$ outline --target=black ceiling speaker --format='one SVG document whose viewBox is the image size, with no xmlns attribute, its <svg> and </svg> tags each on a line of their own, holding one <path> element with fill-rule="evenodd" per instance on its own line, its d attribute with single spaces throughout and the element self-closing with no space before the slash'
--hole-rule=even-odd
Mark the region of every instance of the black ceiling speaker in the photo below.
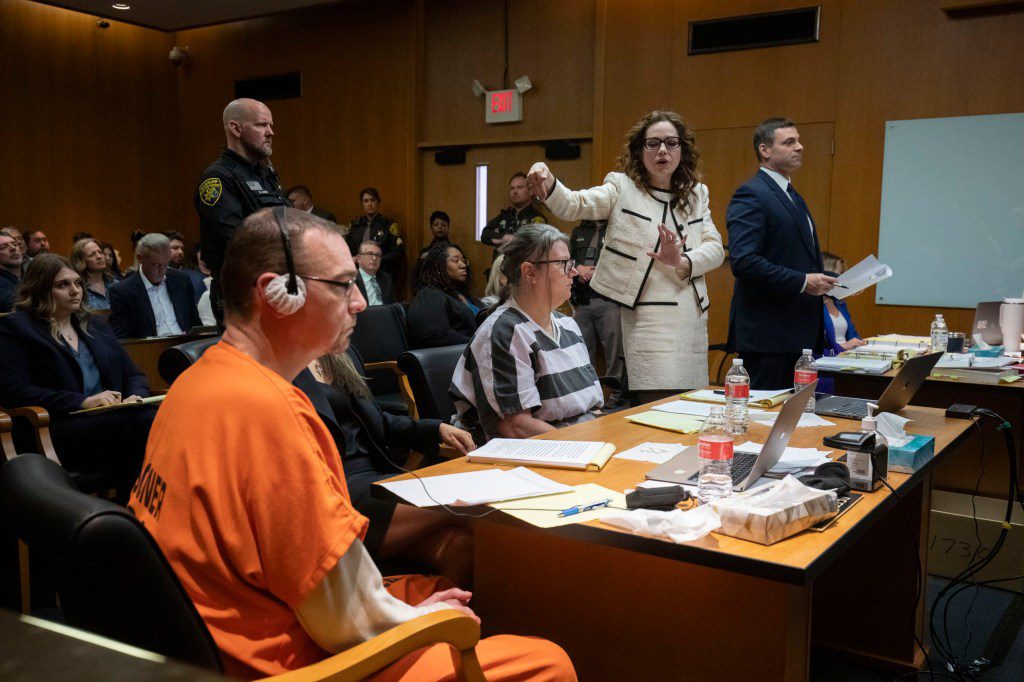
<svg viewBox="0 0 1024 682">
<path fill-rule="evenodd" d="M 545 143 L 545 158 L 548 160 L 574 160 L 579 158 L 581 153 L 581 149 L 579 144 L 570 140 L 556 140 Z"/>
<path fill-rule="evenodd" d="M 301 72 L 297 71 L 287 73 L 260 77 L 244 80 L 235 81 L 235 98 L 251 98 L 264 102 L 268 101 L 301 97 L 302 92 L 301 77 Z"/>
<path fill-rule="evenodd" d="M 434 157 L 435 163 L 442 166 L 451 165 L 460 165 L 466 163 L 466 157 L 467 147 L 448 147 L 437 150 Z"/>
<path fill-rule="evenodd" d="M 693 22 L 690 23 L 688 54 L 693 55 L 819 42 L 820 6 Z"/>
</svg>

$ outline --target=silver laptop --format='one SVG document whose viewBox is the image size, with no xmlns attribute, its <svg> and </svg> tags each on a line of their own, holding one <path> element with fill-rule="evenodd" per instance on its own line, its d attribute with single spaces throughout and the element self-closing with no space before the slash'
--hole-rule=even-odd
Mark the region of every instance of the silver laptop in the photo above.
<svg viewBox="0 0 1024 682">
<path fill-rule="evenodd" d="M 977 305 L 972 330 L 972 338 L 980 337 L 984 343 L 994 346 L 1003 344 L 1002 334 L 999 319 L 1001 300 L 992 302 L 982 302 Z"/>
<path fill-rule="evenodd" d="M 760 478 L 780 460 L 811 396 L 813 396 L 817 382 L 813 382 L 791 397 L 784 403 L 759 454 L 736 452 L 734 458 L 731 473 L 733 481 L 733 490 L 739 492 L 746 489 Z M 667 462 L 646 473 L 646 479 L 688 485 L 696 485 L 699 473 L 699 455 L 697 446 L 690 446 Z"/>
<path fill-rule="evenodd" d="M 874 403 L 879 406 L 875 413 L 887 412 L 894 413 L 906 407 L 942 356 L 943 352 L 935 352 L 909 359 L 903 365 L 877 401 L 867 399 L 838 396 L 828 396 L 817 399 L 814 412 L 819 415 L 851 419 L 861 419 L 867 416 L 868 404 Z"/>
</svg>

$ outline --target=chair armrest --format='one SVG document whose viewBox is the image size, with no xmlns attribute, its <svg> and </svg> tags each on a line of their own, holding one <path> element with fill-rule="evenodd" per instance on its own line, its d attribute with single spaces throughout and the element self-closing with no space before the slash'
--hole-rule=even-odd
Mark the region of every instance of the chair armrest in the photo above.
<svg viewBox="0 0 1024 682">
<path fill-rule="evenodd" d="M 387 370 L 393 372 L 398 377 L 404 376 L 404 373 L 398 366 L 397 360 L 387 360 L 385 361 L 381 361 L 364 363 L 363 367 L 365 371 L 380 370 Z"/>
<path fill-rule="evenodd" d="M 480 640 L 480 625 L 467 615 L 450 608 L 421 616 L 388 630 L 372 639 L 314 664 L 270 678 L 276 682 L 311 682 L 315 680 L 357 680 L 366 678 L 419 649 L 438 643 L 446 643 L 458 651 L 460 663 L 456 678 L 468 682 L 484 682 L 485 678 L 475 653 L 475 646 Z"/>
<path fill-rule="evenodd" d="M 9 412 L 12 417 L 27 419 L 35 431 L 36 441 L 39 452 L 55 463 L 60 464 L 55 452 L 49 430 L 50 417 L 46 409 L 36 406 L 29 406 L 10 409 Z"/>
<path fill-rule="evenodd" d="M 411 386 L 405 372 L 399 368 L 397 360 L 388 360 L 368 363 L 364 363 L 363 367 L 366 372 L 374 370 L 387 370 L 393 372 L 398 379 L 399 387 L 402 398 L 406 405 L 409 416 L 413 419 L 418 419 L 418 412 Z"/>
<path fill-rule="evenodd" d="M 13 429 L 13 420 L 7 412 L 0 411 L 0 447 L 5 461 L 9 461 L 17 456 L 13 441 L 12 433 Z"/>
</svg>

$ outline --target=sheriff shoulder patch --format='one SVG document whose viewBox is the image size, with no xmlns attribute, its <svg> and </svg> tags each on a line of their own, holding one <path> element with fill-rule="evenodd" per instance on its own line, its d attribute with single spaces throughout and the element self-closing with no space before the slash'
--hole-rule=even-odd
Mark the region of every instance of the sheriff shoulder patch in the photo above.
<svg viewBox="0 0 1024 682">
<path fill-rule="evenodd" d="M 397 223 L 392 223 L 389 229 L 390 233 L 393 235 L 397 237 L 399 234 L 399 229 L 397 225 Z"/>
<path fill-rule="evenodd" d="M 543 217 L 537 216 L 531 220 L 532 223 L 537 224 L 543 224 L 545 221 Z"/>
<path fill-rule="evenodd" d="M 220 178 L 212 177 L 203 181 L 199 187 L 199 196 L 202 202 L 209 206 L 214 206 L 218 201 L 222 194 L 222 183 Z"/>
</svg>

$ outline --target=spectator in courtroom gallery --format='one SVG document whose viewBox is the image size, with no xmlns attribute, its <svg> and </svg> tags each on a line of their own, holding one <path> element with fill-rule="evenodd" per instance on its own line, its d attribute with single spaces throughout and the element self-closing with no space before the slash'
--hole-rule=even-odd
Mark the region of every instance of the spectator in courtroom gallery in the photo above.
<svg viewBox="0 0 1024 682">
<path fill-rule="evenodd" d="M 39 229 L 34 231 L 26 231 L 23 236 L 27 247 L 27 256 L 33 258 L 41 254 L 49 252 L 50 245 L 46 234 Z"/>
<path fill-rule="evenodd" d="M 802 166 L 803 148 L 795 122 L 784 118 L 770 118 L 761 123 L 753 134 L 753 146 L 760 169 L 736 190 L 726 210 L 730 249 L 729 258 L 735 281 L 729 320 L 729 347 L 738 352 L 751 376 L 751 389 L 781 389 L 793 386 L 793 369 L 803 349 L 811 349 L 818 356 L 824 348 L 824 327 L 821 299 L 834 287 L 835 277 L 825 274 L 817 232 L 807 204 L 794 188 L 790 176 Z"/>
<path fill-rule="evenodd" d="M 0 228 L 0 234 L 5 234 L 11 237 L 15 242 L 19 251 L 22 256 L 21 275 L 23 275 L 28 266 L 28 262 L 31 260 L 27 255 L 27 246 L 22 232 L 15 227 L 11 226 Z"/>
<path fill-rule="evenodd" d="M 111 315 L 110 322 L 118 338 L 137 338 L 178 335 L 186 333 L 193 327 L 202 325 L 197 309 L 195 292 L 189 277 L 168 267 L 171 255 L 169 241 L 164 234 L 152 233 L 142 237 L 137 244 L 138 271 L 110 288 Z"/>
<path fill-rule="evenodd" d="M 168 238 L 170 242 L 171 254 L 171 259 L 169 262 L 169 267 L 188 276 L 192 282 L 195 291 L 197 304 L 200 297 L 207 287 L 202 273 L 188 266 L 184 234 L 177 231 L 170 231 L 164 233 Z"/>
<path fill-rule="evenodd" d="M 528 179 L 526 174 L 522 172 L 516 172 L 510 179 L 508 188 L 511 205 L 501 210 L 496 217 L 489 221 L 481 232 L 480 241 L 494 248 L 492 256 L 492 261 L 497 257 L 500 247 L 509 242 L 518 229 L 523 225 L 530 223 L 547 223 L 547 218 L 532 204 L 533 198 L 528 187 Z"/>
<path fill-rule="evenodd" d="M 484 295 L 481 299 L 481 304 L 485 309 L 495 307 L 499 301 L 501 289 L 505 286 L 507 279 L 501 270 L 504 257 L 500 252 L 497 257 L 492 263 L 485 286 Z"/>
<path fill-rule="evenodd" d="M 379 191 L 371 186 L 360 190 L 359 197 L 365 214 L 352 221 L 349 233 L 346 238 L 351 253 L 357 253 L 361 243 L 368 240 L 376 241 L 383 254 L 381 268 L 397 280 L 404 251 L 403 241 L 397 223 L 378 212 L 381 200 Z"/>
<path fill-rule="evenodd" d="M 602 406 L 604 398 L 597 374 L 592 366 L 578 324 L 556 310 L 569 298 L 573 279 L 578 274 L 570 254 L 568 238 L 554 226 L 532 223 L 521 228 L 503 248 L 504 260 L 501 268 L 507 279 L 498 305 L 483 321 L 456 366 L 449 391 L 458 412 L 457 425 L 469 431 L 480 444 L 493 437 L 524 438 L 595 418 Z"/>
<path fill-rule="evenodd" d="M 369 240 L 359 245 L 355 260 L 359 268 L 359 276 L 356 281 L 357 286 L 370 306 L 394 303 L 394 281 L 389 273 L 381 270 L 381 265 L 383 252 L 377 242 Z"/>
<path fill-rule="evenodd" d="M 348 490 L 355 509 L 369 519 L 369 527 L 362 543 L 377 563 L 396 558 L 423 565 L 460 586 L 471 585 L 473 560 L 471 531 L 458 517 L 378 498 L 371 490 L 372 484 L 404 472 L 395 457 L 414 448 L 430 460 L 437 457 L 440 443 L 444 443 L 464 454 L 476 448 L 469 433 L 437 419 L 416 419 L 383 411 L 374 401 L 368 386 L 346 354 L 326 354 L 315 360 L 297 376 L 294 384 L 306 394 L 332 436 L 341 455 Z"/>
<path fill-rule="evenodd" d="M 201 246 L 197 243 L 193 249 L 193 259 L 196 265 L 196 269 L 204 276 L 204 282 L 206 289 L 200 296 L 197 306 L 200 318 L 204 326 L 216 326 L 217 322 L 212 307 L 210 299 L 210 285 L 212 281 L 212 277 L 210 271 L 202 257 Z"/>
<path fill-rule="evenodd" d="M 107 242 L 100 242 L 101 248 L 105 256 L 107 265 L 107 273 L 116 281 L 123 279 L 123 274 L 120 269 L 119 260 L 117 252 L 111 244 Z"/>
<path fill-rule="evenodd" d="M 274 124 L 272 113 L 266 105 L 256 100 L 242 98 L 231 101 L 221 114 L 226 144 L 219 157 L 202 172 L 194 197 L 194 204 L 200 220 L 200 240 L 207 264 L 212 272 L 211 295 L 212 309 L 219 320 L 222 315 L 219 292 L 218 275 L 223 266 L 225 250 L 235 229 L 246 216 L 265 207 L 290 205 L 270 158 L 273 152 Z"/>
<path fill-rule="evenodd" d="M 287 190 L 287 196 L 289 200 L 295 208 L 332 222 L 337 223 L 336 216 L 328 210 L 320 208 L 314 204 L 313 196 L 309 188 L 304 185 L 297 185 Z"/>
<path fill-rule="evenodd" d="M 342 236 L 327 221 L 291 208 L 259 211 L 244 221 L 229 243 L 222 275 L 226 329 L 220 341 L 173 383 L 153 427 L 138 491 L 157 480 L 164 492 L 159 508 L 132 499 L 130 507 L 158 544 L 211 632 L 229 676 L 248 679 L 285 673 L 346 650 L 417 616 L 450 607 L 472 614 L 466 604 L 472 596 L 437 577 L 407 576 L 385 582 L 364 548 L 368 520 L 353 508 L 336 444 L 307 397 L 291 383 L 302 370 L 324 353 L 344 353 L 364 300 L 353 282 L 359 274 Z M 563 651 L 542 640 L 514 636 L 483 639 L 475 649 L 488 680 L 576 679 Z M 451 680 L 454 673 L 450 646 L 438 644 L 410 654 L 372 679 Z M 295 265 L 286 265 L 286 247 Z"/>
<path fill-rule="evenodd" d="M 78 410 L 132 401 L 150 395 L 145 376 L 133 363 L 103 318 L 93 317 L 82 304 L 84 294 L 81 279 L 69 260 L 54 254 L 42 254 L 33 260 L 22 281 L 15 313 L 0 318 L 0 404 L 6 407 L 41 406 L 50 413 L 50 431 L 58 458 L 66 468 L 76 471 L 100 471 L 114 474 L 119 480 L 118 489 L 126 493 L 138 472 L 156 407 L 141 407 L 90 414 L 71 414 Z"/>
<path fill-rule="evenodd" d="M 0 231 L 0 313 L 7 313 L 13 309 L 15 297 L 22 275 L 22 265 L 24 258 L 15 239 L 6 233 Z"/>
<path fill-rule="evenodd" d="M 110 311 L 109 289 L 115 282 L 114 278 L 109 274 L 106 257 L 99 243 L 94 238 L 87 238 L 76 241 L 71 251 L 71 263 L 82 279 L 85 290 L 84 306 L 93 311 Z"/>
<path fill-rule="evenodd" d="M 413 274 L 415 294 L 410 303 L 407 315 L 407 328 L 412 348 L 429 348 L 468 343 L 476 329 L 476 317 L 482 308 L 481 302 L 470 294 L 469 260 L 458 245 L 439 241 L 417 262 Z"/>
<path fill-rule="evenodd" d="M 445 211 L 434 211 L 430 216 L 428 222 L 428 226 L 432 235 L 432 241 L 422 249 L 418 257 L 422 257 L 435 243 L 450 241 L 450 217 Z"/>
</svg>

